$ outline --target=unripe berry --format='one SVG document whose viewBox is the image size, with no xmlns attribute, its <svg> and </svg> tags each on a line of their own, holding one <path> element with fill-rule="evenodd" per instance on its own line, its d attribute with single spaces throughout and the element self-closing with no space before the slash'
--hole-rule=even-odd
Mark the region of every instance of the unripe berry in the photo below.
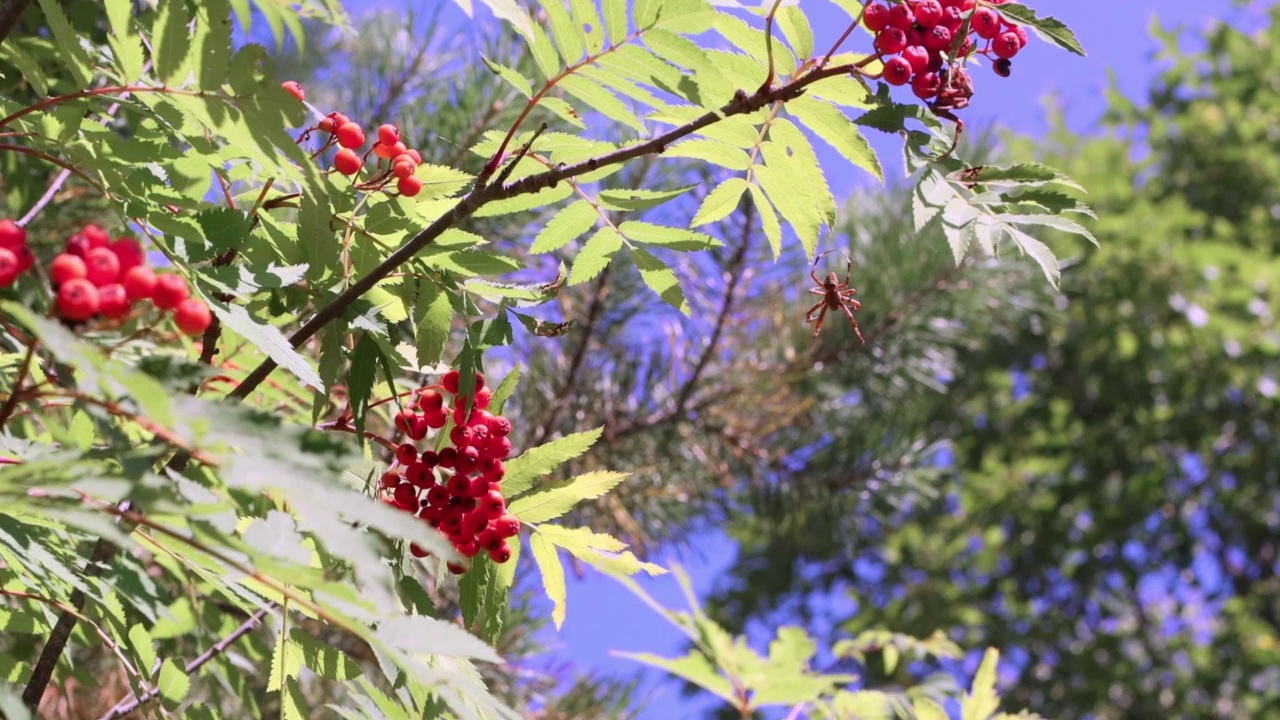
<svg viewBox="0 0 1280 720">
<path fill-rule="evenodd" d="M 993 39 L 999 35 L 1001 26 L 999 13 L 990 7 L 984 6 L 976 9 L 970 20 L 971 27 L 978 36 L 984 39 Z"/>
<path fill-rule="evenodd" d="M 18 246 L 26 244 L 26 232 L 24 228 L 18 225 L 11 219 L 0 220 L 0 248 L 12 249 Z"/>
<path fill-rule="evenodd" d="M 889 27 L 879 33 L 874 42 L 875 49 L 880 53 L 886 55 L 892 55 L 901 52 L 907 45 L 907 40 L 905 32 L 899 28 Z"/>
<path fill-rule="evenodd" d="M 131 303 L 124 287 L 116 282 L 99 288 L 99 311 L 105 318 L 116 319 L 127 316 L 131 309 Z"/>
<path fill-rule="evenodd" d="M 7 287 L 13 284 L 20 273 L 18 256 L 7 247 L 0 246 L 0 288 Z"/>
<path fill-rule="evenodd" d="M 418 453 L 416 447 L 410 443 L 405 443 L 398 446 L 395 452 L 396 461 L 403 465 L 408 466 L 416 461 L 418 457 Z"/>
<path fill-rule="evenodd" d="M 867 6 L 863 15 L 863 23 L 867 29 L 873 32 L 879 32 L 889 25 L 889 7 L 879 3 L 875 3 Z"/>
<path fill-rule="evenodd" d="M 99 295 L 97 287 L 85 278 L 77 278 L 69 281 L 60 286 L 57 299 L 57 306 L 59 314 L 66 319 L 76 321 L 89 320 L 99 311 Z"/>
<path fill-rule="evenodd" d="M 174 311 L 174 322 L 182 332 L 189 335 L 198 335 L 204 332 L 212 322 L 213 318 L 209 307 L 201 300 L 197 298 L 189 298 L 182 301 Z"/>
<path fill-rule="evenodd" d="M 153 270 L 145 265 L 134 267 L 125 272 L 121 280 L 123 286 L 130 301 L 135 301 L 150 298 L 154 292 L 158 279 Z"/>
<path fill-rule="evenodd" d="M 340 173 L 348 176 L 353 175 L 359 171 L 362 165 L 359 155 L 347 148 L 340 148 L 335 155 L 333 166 Z"/>
<path fill-rule="evenodd" d="M 914 6 L 915 21 L 923 28 L 927 30 L 936 26 L 943 16 L 943 7 L 939 0 L 922 0 Z"/>
<path fill-rule="evenodd" d="M 301 85 L 295 81 L 289 80 L 281 83 L 281 86 L 300 101 L 305 101 L 305 92 Z"/>
<path fill-rule="evenodd" d="M 119 263 L 121 274 L 125 273 L 135 267 L 145 264 L 146 256 L 141 244 L 134 238 L 120 237 L 108 246 L 116 256 Z"/>
<path fill-rule="evenodd" d="M 930 56 L 928 49 L 920 45 L 910 45 L 903 50 L 901 56 L 909 62 L 913 72 L 918 73 L 924 71 L 928 65 Z"/>
<path fill-rule="evenodd" d="M 357 149 L 363 146 L 365 142 L 365 136 L 361 127 L 356 123 L 349 121 L 338 126 L 335 134 L 339 144 L 344 148 L 353 149 Z"/>
<path fill-rule="evenodd" d="M 900 86 L 905 84 L 910 80 L 913 71 L 910 62 L 901 56 L 897 56 L 892 58 L 885 63 L 883 74 L 883 79 L 892 86 Z"/>
<path fill-rule="evenodd" d="M 397 183 L 397 189 L 400 194 L 409 197 L 414 197 L 421 192 L 423 185 L 422 181 L 414 175 L 409 175 L 404 177 L 400 177 Z"/>
<path fill-rule="evenodd" d="M 400 141 L 400 131 L 394 124 L 382 124 L 377 129 L 377 133 L 380 143 L 390 146 Z"/>
<path fill-rule="evenodd" d="M 1017 55 L 1022 46 L 1016 33 L 1011 31 L 1003 33 L 993 40 L 992 45 L 992 50 L 999 58 L 1006 59 L 1010 59 Z"/>
<path fill-rule="evenodd" d="M 119 261 L 114 252 L 105 246 L 91 249 L 85 256 L 84 261 L 86 268 L 86 278 L 96 286 L 100 287 L 117 282 L 120 277 L 121 270 Z"/>
<path fill-rule="evenodd" d="M 61 253 L 52 260 L 49 267 L 51 281 L 56 287 L 74 279 L 85 278 L 87 274 L 87 266 L 81 257 L 67 253 Z"/>
<path fill-rule="evenodd" d="M 172 274 L 164 274 L 156 277 L 156 282 L 151 295 L 152 301 L 157 308 L 166 311 L 176 309 L 189 295 L 189 289 L 185 280 L 180 276 Z"/>
</svg>

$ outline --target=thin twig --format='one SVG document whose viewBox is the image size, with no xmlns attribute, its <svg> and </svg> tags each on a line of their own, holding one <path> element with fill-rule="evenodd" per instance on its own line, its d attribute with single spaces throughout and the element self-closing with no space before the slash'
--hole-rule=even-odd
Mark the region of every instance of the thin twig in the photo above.
<svg viewBox="0 0 1280 720">
<path fill-rule="evenodd" d="M 19 368 L 17 376 L 9 394 L 0 410 L 0 429 L 4 426 L 10 418 L 17 404 L 23 384 L 26 380 L 34 357 L 38 341 L 34 340 L 28 345 L 25 356 Z"/>
<path fill-rule="evenodd" d="M 494 181 L 495 185 L 502 186 L 510 177 L 519 163 L 530 151 L 534 143 L 540 135 L 548 129 L 548 124 L 544 122 L 540 126 L 523 146 L 517 150 L 512 159 Z"/>
<path fill-rule="evenodd" d="M 184 665 L 184 673 L 189 676 L 201 667 L 222 653 L 239 639 L 254 629 L 267 613 L 274 609 L 276 604 L 272 602 L 257 611 L 238 627 L 203 653 Z M 159 693 L 159 688 L 147 690 L 141 697 L 127 697 L 121 700 L 98 720 L 114 720 L 125 717 L 144 704 L 155 698 Z"/>
</svg>

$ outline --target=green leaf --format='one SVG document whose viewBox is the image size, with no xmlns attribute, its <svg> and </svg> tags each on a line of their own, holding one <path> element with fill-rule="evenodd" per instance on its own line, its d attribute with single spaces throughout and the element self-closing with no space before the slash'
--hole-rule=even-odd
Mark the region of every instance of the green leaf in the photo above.
<svg viewBox="0 0 1280 720">
<path fill-rule="evenodd" d="M 669 659 L 649 653 L 612 652 L 614 656 L 629 659 L 658 668 L 683 679 L 732 704 L 736 704 L 738 700 L 730 682 L 720 674 L 718 669 L 705 654 L 691 650 L 690 653 L 680 658 Z"/>
<path fill-rule="evenodd" d="M 578 476 L 543 488 L 513 501 L 509 506 L 509 511 L 522 521 L 534 524 L 544 522 L 561 516 L 582 500 L 598 498 L 602 496 L 626 478 L 630 474 L 606 471 L 597 471 Z"/>
<path fill-rule="evenodd" d="M 574 64 L 581 58 L 584 52 L 581 33 L 575 26 L 562 0 L 539 0 L 539 4 L 545 12 L 551 35 L 560 54 L 566 64 Z"/>
<path fill-rule="evenodd" d="M 868 171 L 883 184 L 884 180 L 883 170 L 874 151 L 853 122 L 848 119 L 843 113 L 832 105 L 807 98 L 801 97 L 788 102 L 785 106 L 786 110 L 854 165 Z"/>
<path fill-rule="evenodd" d="M 602 427 L 593 430 L 572 434 L 529 450 L 517 457 L 505 463 L 506 472 L 502 487 L 508 498 L 513 498 L 533 485 L 534 480 L 549 473 L 559 465 L 583 454 L 600 438 L 603 431 Z"/>
<path fill-rule="evenodd" d="M 494 14 L 498 18 L 508 22 L 527 39 L 533 36 L 534 24 L 527 11 L 515 0 L 481 0 Z"/>
<path fill-rule="evenodd" d="M 385 620 L 378 625 L 377 634 L 382 640 L 404 652 L 417 655 L 433 655 L 481 660 L 486 662 L 501 663 L 502 659 L 495 650 L 454 623 L 417 615 L 405 615 Z"/>
<path fill-rule="evenodd" d="M 560 210 L 537 235 L 529 251 L 536 254 L 551 252 L 571 242 L 589 230 L 601 217 L 599 211 L 587 200 L 580 200 Z"/>
<path fill-rule="evenodd" d="M 281 720 L 306 720 L 312 716 L 304 695 L 296 677 L 287 678 L 285 690 L 281 695 Z"/>
<path fill-rule="evenodd" d="M 341 682 L 360 676 L 362 672 L 361 666 L 339 649 L 310 635 L 301 629 L 295 627 L 290 630 L 290 640 L 300 648 L 303 666 L 327 679 Z"/>
<path fill-rule="evenodd" d="M 448 337 L 452 320 L 452 309 L 448 295 L 432 284 L 423 283 L 416 310 L 416 340 L 417 360 L 420 366 L 432 365 L 438 362 L 442 356 Z"/>
<path fill-rule="evenodd" d="M 796 56 L 805 60 L 814 54 L 814 36 L 805 13 L 797 6 L 785 6 L 779 8 L 775 16 L 778 26 L 790 44 Z"/>
<path fill-rule="evenodd" d="M 697 251 L 723 246 L 723 242 L 706 234 L 689 229 L 664 226 L 642 221 L 628 221 L 621 224 L 618 229 L 626 239 L 636 242 L 668 248 L 681 251 Z"/>
<path fill-rule="evenodd" d="M 696 186 L 694 184 L 682 187 L 666 190 L 649 190 L 640 188 L 627 190 L 604 190 L 599 193 L 600 203 L 609 209 L 623 211 L 639 211 L 651 209 L 683 195 Z"/>
<path fill-rule="evenodd" d="M 677 278 L 672 270 L 658 258 L 647 252 L 638 248 L 633 248 L 632 257 L 642 277 L 643 282 L 663 300 L 686 316 L 690 315 L 691 311 Z"/>
<path fill-rule="evenodd" d="M 379 356 L 379 350 L 377 344 L 368 333 L 362 333 L 352 354 L 351 365 L 347 386 L 348 390 L 348 398 L 356 425 L 358 443 L 363 447 L 366 416 L 373 387 L 376 381 L 376 372 Z"/>
<path fill-rule="evenodd" d="M 599 229 L 588 239 L 574 261 L 567 282 L 571 286 L 582 284 L 595 278 L 604 270 L 617 252 L 623 247 L 624 239 L 618 230 L 610 225 Z"/>
<path fill-rule="evenodd" d="M 281 367 L 292 373 L 305 385 L 313 389 L 323 392 L 323 385 L 316 370 L 305 357 L 296 352 L 280 330 L 272 326 L 259 324 L 242 305 L 227 305 L 217 302 L 210 302 L 209 306 L 225 328 L 237 333 L 267 355 Z"/>
<path fill-rule="evenodd" d="M 110 28 L 110 36 L 109 41 L 123 81 L 127 83 L 134 83 L 141 77 L 144 60 L 144 54 L 140 36 L 137 31 L 133 21 L 133 0 L 107 0 L 105 8 Z"/>
<path fill-rule="evenodd" d="M 219 89 L 226 80 L 231 50 L 234 46 L 232 39 L 231 8 L 226 0 L 207 0 L 197 6 L 198 16 L 194 34 L 191 40 L 194 51 L 189 54 L 198 86 L 204 89 L 213 90 Z"/>
<path fill-rule="evenodd" d="M 668 157 L 695 159 L 715 164 L 736 171 L 746 171 L 751 165 L 751 159 L 745 150 L 711 139 L 696 138 L 678 143 L 666 149 L 663 154 Z"/>
<path fill-rule="evenodd" d="M 185 0 L 162 0 L 155 24 L 154 51 L 152 56 L 154 73 L 168 84 L 178 86 L 185 80 L 186 59 L 190 48 L 187 27 L 190 21 Z"/>
<path fill-rule="evenodd" d="M 742 194 L 748 190 L 748 184 L 745 179 L 738 177 L 732 177 L 722 183 L 714 189 L 704 199 L 691 222 L 691 227 L 697 227 L 719 221 L 733 213 L 739 206 Z"/>
<path fill-rule="evenodd" d="M 961 714 L 962 720 L 987 720 L 999 708 L 999 699 L 995 691 L 996 673 L 999 656 L 999 652 L 994 648 L 988 648 L 984 655 L 983 660 L 975 676 L 971 692 L 961 700 Z"/>
<path fill-rule="evenodd" d="M 968 168 L 951 173 L 948 178 L 966 184 L 1020 185 L 1035 186 L 1049 184 L 1061 184 L 1083 191 L 1082 187 L 1069 177 L 1052 167 L 1036 162 L 1025 162 L 1007 166 L 980 166 Z"/>
<path fill-rule="evenodd" d="M 182 703 L 185 699 L 190 689 L 190 677 L 170 659 L 166 658 L 161 664 L 156 684 L 157 689 L 166 708 L 172 710 Z"/>
<path fill-rule="evenodd" d="M 1027 234 L 1015 228 L 1006 225 L 1005 229 L 1010 235 L 1017 246 L 1034 260 L 1041 268 L 1049 282 L 1056 288 L 1060 280 L 1061 274 L 1059 263 L 1050 249 L 1044 244 Z"/>
<path fill-rule="evenodd" d="M 604 0 L 602 6 L 605 27 L 612 45 L 616 46 L 628 35 L 627 6 L 626 0 Z"/>
<path fill-rule="evenodd" d="M 521 364 L 516 364 L 493 391 L 491 395 L 489 410 L 493 415 L 501 415 L 505 404 L 514 391 L 523 372 Z"/>
<path fill-rule="evenodd" d="M 92 80 L 91 61 L 80 41 L 80 35 L 71 24 L 64 12 L 61 3 L 56 0 L 38 0 L 57 47 L 59 59 L 71 73 L 78 88 L 88 88 Z"/>
<path fill-rule="evenodd" d="M 589 108 L 616 122 L 626 125 L 641 133 L 645 132 L 645 127 L 632 111 L 608 89 L 597 83 L 579 75 L 570 75 L 561 80 L 557 86 L 583 103 Z"/>
<path fill-rule="evenodd" d="M 1086 53 L 1073 33 L 1065 24 L 1053 17 L 1038 17 L 1033 9 L 1017 3 L 1007 3 L 1002 5 L 993 5 L 995 9 L 1011 21 L 1031 27 L 1041 37 L 1075 54 L 1084 57 Z"/>
<path fill-rule="evenodd" d="M 572 17 L 581 38 L 585 44 L 587 53 L 594 56 L 600 53 L 604 46 L 605 40 L 601 19 L 596 11 L 595 0 L 569 0 Z"/>
<path fill-rule="evenodd" d="M 566 589 L 564 573 L 556 548 L 548 539 L 536 531 L 530 537 L 530 547 L 536 564 L 541 574 L 545 591 L 553 604 L 552 618 L 557 630 L 562 627 L 566 614 Z"/>
<path fill-rule="evenodd" d="M 148 674 L 156 663 L 157 658 L 152 639 L 143 625 L 137 623 L 128 631 L 129 646 L 138 659 L 138 670 Z"/>
<path fill-rule="evenodd" d="M 949 716 L 943 707 L 930 698 L 920 697 L 914 700 L 913 707 L 917 720 L 949 720 Z"/>
<path fill-rule="evenodd" d="M 501 78 L 527 98 L 532 98 L 533 91 L 529 80 L 515 70 L 490 59 L 482 54 L 481 61 L 485 64 L 488 69 Z"/>
<path fill-rule="evenodd" d="M 782 229 L 777 213 L 772 204 L 761 189 L 756 184 L 750 184 L 749 189 L 755 207 L 760 217 L 763 230 L 770 245 L 775 261 L 780 255 L 781 251 Z"/>
</svg>

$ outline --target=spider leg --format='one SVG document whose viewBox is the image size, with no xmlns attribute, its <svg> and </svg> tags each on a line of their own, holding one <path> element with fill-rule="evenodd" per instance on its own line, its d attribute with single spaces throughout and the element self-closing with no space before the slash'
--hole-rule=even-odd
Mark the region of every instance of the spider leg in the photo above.
<svg viewBox="0 0 1280 720">
<path fill-rule="evenodd" d="M 852 313 L 847 305 L 842 304 L 840 307 L 849 319 L 861 344 L 865 346 L 865 341 L 861 332 L 858 324 Z"/>
<path fill-rule="evenodd" d="M 827 308 L 826 304 L 824 302 L 817 317 L 813 335 L 813 338 L 819 337 L 818 336 Z"/>
<path fill-rule="evenodd" d="M 815 310 L 816 310 L 825 303 L 825 299 L 824 301 L 818 303 L 809 308 L 806 314 L 805 318 L 807 323 L 813 321 L 812 316 Z"/>
<path fill-rule="evenodd" d="M 812 294 L 821 296 L 825 296 L 826 291 L 821 289 L 813 288 L 808 291 Z"/>
<path fill-rule="evenodd" d="M 823 281 L 817 277 L 815 271 L 819 260 L 831 251 L 825 251 L 816 255 L 812 266 L 810 272 L 811 277 L 818 286 L 823 285 Z"/>
<path fill-rule="evenodd" d="M 847 253 L 843 253 L 844 258 L 847 262 L 846 277 L 843 286 L 848 286 L 850 281 L 851 276 L 852 264 L 852 260 Z"/>
</svg>

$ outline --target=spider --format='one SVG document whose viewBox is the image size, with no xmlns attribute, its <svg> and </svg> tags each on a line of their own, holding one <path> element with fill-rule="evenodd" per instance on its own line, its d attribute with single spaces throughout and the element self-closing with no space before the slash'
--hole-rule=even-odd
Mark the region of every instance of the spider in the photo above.
<svg viewBox="0 0 1280 720">
<path fill-rule="evenodd" d="M 806 314 L 806 323 L 815 323 L 813 337 L 818 336 L 825 315 L 828 310 L 841 309 L 850 321 L 861 344 L 866 345 L 856 319 L 851 312 L 860 309 L 861 303 L 851 296 L 858 291 L 848 286 L 853 263 L 846 254 L 845 258 L 848 262 L 845 281 L 841 283 L 837 282 L 839 276 L 834 272 L 828 273 L 824 279 L 820 281 L 815 272 L 818 260 L 830 251 L 818 255 L 815 259 L 809 275 L 818 286 L 810 289 L 810 293 L 822 296 L 822 300 L 810 308 Z"/>
<path fill-rule="evenodd" d="M 942 81 L 935 99 L 927 105 L 936 116 L 950 120 L 956 124 L 956 131 L 950 148 L 939 160 L 950 156 L 955 149 L 965 126 L 963 122 L 953 111 L 967 108 L 974 93 L 973 81 L 968 72 L 962 67 L 956 67 L 950 72 L 944 69 L 942 73 Z"/>
</svg>

